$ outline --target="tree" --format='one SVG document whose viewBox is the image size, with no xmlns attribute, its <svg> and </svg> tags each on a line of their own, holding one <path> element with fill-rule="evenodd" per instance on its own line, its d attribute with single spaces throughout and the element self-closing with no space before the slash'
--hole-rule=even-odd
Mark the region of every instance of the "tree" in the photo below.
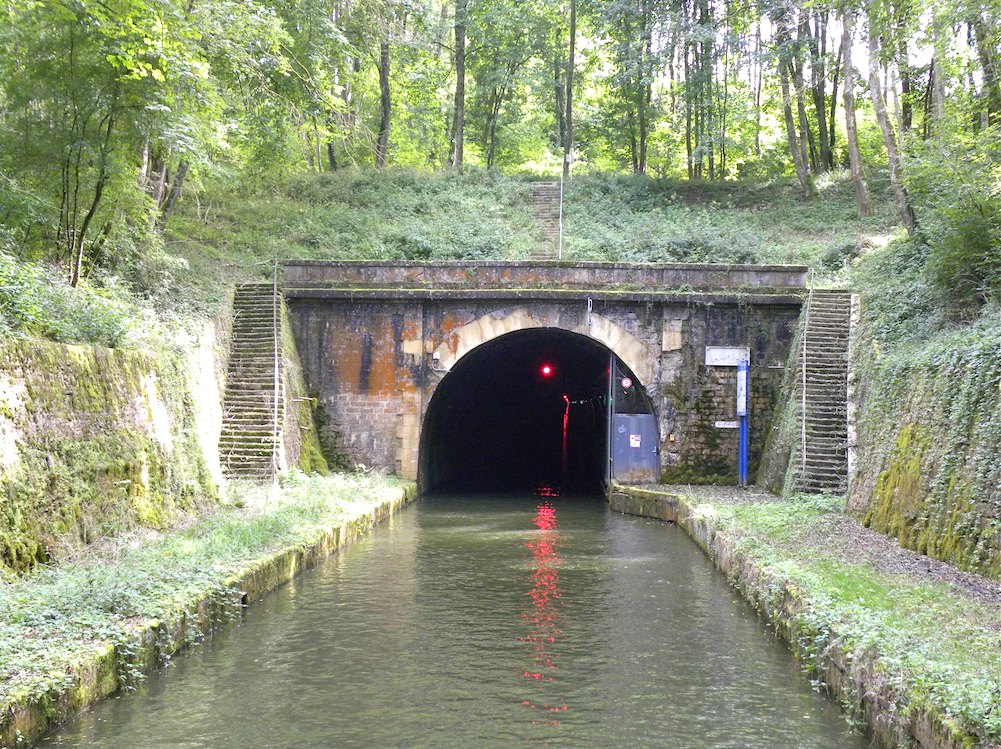
<svg viewBox="0 0 1001 749">
<path fill-rule="evenodd" d="M 909 235 L 916 231 L 917 222 L 904 180 L 902 158 L 898 147 L 897 136 L 888 112 L 879 76 L 880 48 L 872 16 L 870 17 L 868 40 L 869 60 L 869 82 L 871 96 L 877 120 L 881 129 L 887 154 L 892 188 L 902 222 Z"/>
<path fill-rule="evenodd" d="M 450 142 L 451 146 L 449 161 L 450 165 L 461 172 L 463 168 L 464 150 L 466 59 L 466 46 L 467 0 L 455 0 L 454 41 L 455 73 L 456 77 Z"/>
<path fill-rule="evenodd" d="M 843 79 L 844 91 L 843 91 L 846 126 L 846 138 L 848 149 L 850 169 L 855 189 L 858 218 L 864 218 L 871 214 L 867 186 L 862 166 L 859 148 L 855 106 L 855 73 L 852 57 L 853 31 L 855 17 L 853 10 L 846 10 L 842 15 L 843 29 L 841 45 L 841 57 L 844 68 Z"/>
<path fill-rule="evenodd" d="M 565 112 L 565 133 L 562 171 L 565 179 L 570 176 L 570 166 L 573 148 L 573 90 L 575 59 L 575 51 L 577 31 L 576 17 L 577 9 L 577 0 L 570 0 L 570 15 L 569 50 L 566 77 Z"/>
<path fill-rule="evenodd" d="M 783 116 L 786 132 L 786 136 L 798 180 L 805 196 L 811 199 L 817 195 L 806 140 L 806 124 L 800 103 L 799 130 L 794 117 L 790 80 L 801 81 L 802 76 L 796 74 L 798 50 L 798 45 L 793 41 L 790 28 L 792 20 L 792 8 L 786 5 L 779 5 L 775 8 L 773 19 L 777 29 L 776 37 L 777 59 L 781 89 Z M 802 87 L 797 85 L 797 99 L 802 103 Z"/>
</svg>

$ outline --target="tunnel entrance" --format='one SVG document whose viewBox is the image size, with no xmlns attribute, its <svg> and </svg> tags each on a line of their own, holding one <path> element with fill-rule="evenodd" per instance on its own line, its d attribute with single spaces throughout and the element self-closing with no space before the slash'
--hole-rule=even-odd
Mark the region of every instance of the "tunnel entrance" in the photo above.
<svg viewBox="0 0 1001 749">
<path fill-rule="evenodd" d="M 444 375 L 428 407 L 421 436 L 419 480 L 423 490 L 446 493 L 521 493 L 585 494 L 599 492 L 608 478 L 609 454 L 609 395 L 618 413 L 653 414 L 649 401 L 636 377 L 605 346 L 585 336 L 553 328 L 535 328 L 502 335 L 468 352 Z"/>
</svg>

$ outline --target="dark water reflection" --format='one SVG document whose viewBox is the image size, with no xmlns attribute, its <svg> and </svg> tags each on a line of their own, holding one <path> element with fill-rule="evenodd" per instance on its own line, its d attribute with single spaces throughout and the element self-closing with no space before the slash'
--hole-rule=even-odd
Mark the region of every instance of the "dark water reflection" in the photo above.
<svg viewBox="0 0 1001 749">
<path fill-rule="evenodd" d="M 530 498 L 427 499 L 249 610 L 245 618 L 146 683 L 140 693 L 108 701 L 61 730 L 47 746 L 126 747 L 507 747 L 523 745 L 582 747 L 770 747 L 862 748 L 867 742 L 850 732 L 832 704 L 811 691 L 792 659 L 678 528 L 609 513 L 601 501 Z"/>
</svg>

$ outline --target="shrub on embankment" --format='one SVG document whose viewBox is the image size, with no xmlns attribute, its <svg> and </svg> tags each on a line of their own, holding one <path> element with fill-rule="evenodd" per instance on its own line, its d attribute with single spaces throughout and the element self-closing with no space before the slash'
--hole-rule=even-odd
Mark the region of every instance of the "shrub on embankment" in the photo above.
<svg viewBox="0 0 1001 749">
<path fill-rule="evenodd" d="M 991 302 L 976 310 L 973 321 L 955 321 L 948 306 L 941 304 L 934 277 L 928 271 L 928 247 L 901 240 L 864 260 L 855 271 L 856 282 L 861 294 L 862 323 L 856 337 L 855 354 L 859 407 L 857 471 L 850 490 L 849 508 L 871 526 L 896 538 L 905 546 L 966 569 L 1001 578 L 1001 308 Z"/>
<path fill-rule="evenodd" d="M 99 538 L 140 526 L 161 527 L 169 523 L 175 512 L 216 497 L 205 435 L 211 431 L 196 400 L 191 360 L 179 351 L 150 351 L 58 344 L 29 338 L 0 340 L 0 569 L 22 571 L 48 559 L 61 557 Z M 203 391 L 211 382 L 211 373 L 201 379 L 202 396 L 213 396 Z"/>
</svg>

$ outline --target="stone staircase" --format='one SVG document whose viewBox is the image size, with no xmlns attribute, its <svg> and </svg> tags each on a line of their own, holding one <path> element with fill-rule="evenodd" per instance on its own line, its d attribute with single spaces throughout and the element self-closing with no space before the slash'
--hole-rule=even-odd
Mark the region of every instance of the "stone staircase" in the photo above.
<svg viewBox="0 0 1001 749">
<path fill-rule="evenodd" d="M 807 325 L 800 351 L 800 367 L 799 394 L 802 399 L 802 374 L 805 354 L 806 394 L 805 425 L 806 431 L 806 453 L 804 461 L 801 444 L 793 458 L 798 461 L 799 473 L 796 489 L 806 492 L 827 492 L 842 494 L 848 489 L 848 354 L 851 308 L 851 292 L 836 290 L 813 290 Z"/>
<path fill-rule="evenodd" d="M 535 221 L 542 230 L 546 241 L 532 256 L 532 260 L 554 260 L 557 256 L 556 246 L 559 236 L 560 182 L 533 182 L 532 187 L 532 194 L 530 200 L 530 204 Z"/>
<path fill-rule="evenodd" d="M 284 420 L 284 399 L 281 389 L 281 358 L 279 349 L 281 318 L 278 308 L 278 336 L 275 329 L 276 304 L 273 283 L 250 283 L 238 286 L 234 299 L 234 315 L 230 356 L 224 400 L 223 423 L 219 446 L 220 457 L 225 474 L 230 478 L 271 479 L 277 471 L 277 450 L 281 444 L 281 426 Z M 276 364 L 279 368 L 277 422 L 275 416 Z"/>
</svg>

